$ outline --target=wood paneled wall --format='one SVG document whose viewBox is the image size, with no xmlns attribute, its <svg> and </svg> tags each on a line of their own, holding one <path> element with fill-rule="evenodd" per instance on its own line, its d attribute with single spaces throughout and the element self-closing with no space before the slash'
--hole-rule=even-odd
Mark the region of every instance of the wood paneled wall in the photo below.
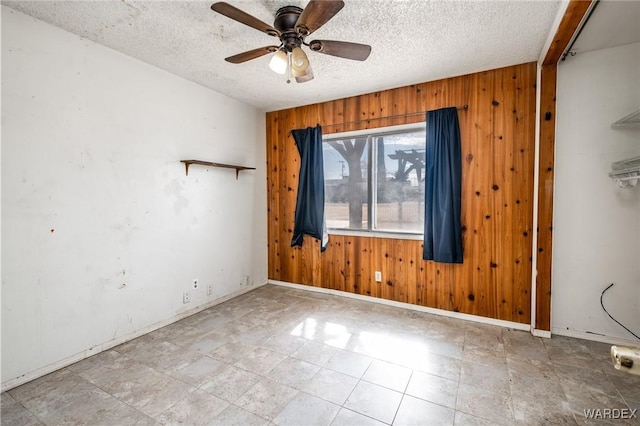
<svg viewBox="0 0 640 426">
<path fill-rule="evenodd" d="M 536 63 L 530 63 L 285 110 L 267 113 L 268 265 L 270 279 L 338 290 L 453 311 L 529 324 L 531 316 L 531 262 L 533 201 Z M 422 260 L 422 241 L 357 236 L 332 235 L 326 252 L 320 253 L 319 242 L 307 236 L 302 248 L 291 248 L 299 166 L 299 156 L 289 130 L 327 124 L 323 134 L 409 123 L 424 120 L 422 115 L 372 121 L 368 119 L 468 104 L 468 109 L 459 111 L 463 164 L 462 212 L 464 264 L 444 264 Z M 383 283 L 374 282 L 375 270 L 382 271 Z"/>
<path fill-rule="evenodd" d="M 540 132 L 538 178 L 538 214 L 537 237 L 537 269 L 536 282 L 535 329 L 547 331 L 551 331 L 551 286 L 553 234 L 553 198 L 555 167 L 555 138 L 556 116 L 556 94 L 557 64 L 543 65 L 541 71 L 540 124 Z"/>
</svg>

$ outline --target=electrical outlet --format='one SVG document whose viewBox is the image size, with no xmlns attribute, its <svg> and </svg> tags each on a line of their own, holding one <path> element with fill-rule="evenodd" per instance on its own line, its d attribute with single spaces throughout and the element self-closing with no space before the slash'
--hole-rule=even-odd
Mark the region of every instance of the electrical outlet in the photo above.
<svg viewBox="0 0 640 426">
<path fill-rule="evenodd" d="M 209 284 L 211 285 L 208 285 L 207 290 L 207 295 L 209 295 L 209 296 L 213 294 L 213 285 Z"/>
<path fill-rule="evenodd" d="M 195 291 L 198 287 L 198 280 L 196 277 L 195 279 L 193 279 L 192 287 Z"/>
<path fill-rule="evenodd" d="M 184 291 L 183 296 L 183 303 L 186 304 L 191 302 L 190 292 L 188 291 Z"/>
<path fill-rule="evenodd" d="M 381 282 L 382 280 L 382 276 L 381 271 L 375 271 L 375 281 L 377 282 Z"/>
</svg>

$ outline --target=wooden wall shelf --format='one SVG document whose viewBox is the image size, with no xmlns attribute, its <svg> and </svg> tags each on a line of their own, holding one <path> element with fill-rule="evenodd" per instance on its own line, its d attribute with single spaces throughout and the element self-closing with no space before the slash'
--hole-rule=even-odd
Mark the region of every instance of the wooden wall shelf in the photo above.
<svg viewBox="0 0 640 426">
<path fill-rule="evenodd" d="M 250 167 L 235 165 L 225 164 L 205 161 L 197 160 L 181 160 L 179 161 L 185 164 L 185 172 L 188 177 L 189 166 L 193 164 L 207 166 L 225 168 L 235 169 L 236 173 L 236 179 L 238 179 L 239 172 L 243 170 L 255 170 L 255 167 Z"/>
</svg>

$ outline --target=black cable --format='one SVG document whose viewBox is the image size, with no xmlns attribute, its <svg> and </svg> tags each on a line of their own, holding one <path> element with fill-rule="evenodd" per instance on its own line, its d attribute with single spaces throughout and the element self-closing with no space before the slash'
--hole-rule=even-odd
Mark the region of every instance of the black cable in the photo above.
<svg viewBox="0 0 640 426">
<path fill-rule="evenodd" d="M 606 309 L 604 305 L 603 300 L 604 293 L 612 287 L 614 286 L 614 283 L 612 283 L 602 291 L 600 298 L 600 302 L 602 307 L 605 312 L 610 318 L 635 337 L 640 340 L 640 336 L 637 335 L 621 323 L 614 318 Z"/>
</svg>

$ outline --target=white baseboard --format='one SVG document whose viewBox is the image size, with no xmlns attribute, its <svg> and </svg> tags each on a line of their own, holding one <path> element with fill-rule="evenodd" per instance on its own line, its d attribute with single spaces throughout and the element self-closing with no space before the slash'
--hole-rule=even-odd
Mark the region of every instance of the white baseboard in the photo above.
<svg viewBox="0 0 640 426">
<path fill-rule="evenodd" d="M 532 330 L 531 331 L 533 336 L 538 337 L 547 338 L 551 338 L 552 336 L 550 331 L 532 328 Z"/>
<path fill-rule="evenodd" d="M 15 378 L 7 380 L 0 385 L 0 391 L 4 392 L 70 365 L 131 340 L 154 331 L 231 299 L 253 290 L 267 284 L 265 283 L 242 289 L 203 304 L 164 320 L 98 345 L 93 346 L 83 351 L 19 376 Z"/>
<path fill-rule="evenodd" d="M 403 302 L 399 302 L 370 296 L 356 294 L 342 291 L 285 282 L 276 280 L 269 280 L 268 283 L 276 285 L 309 291 L 334 295 L 396 307 L 422 312 L 480 323 L 527 331 L 531 330 L 530 324 L 526 324 L 484 317 L 468 314 L 421 306 Z"/>
<path fill-rule="evenodd" d="M 640 340 L 634 339 L 628 339 L 614 336 L 610 336 L 592 333 L 565 329 L 566 328 L 560 328 L 552 327 L 552 331 L 554 335 L 558 335 L 600 342 L 610 344 L 635 347 L 640 347 Z"/>
</svg>

